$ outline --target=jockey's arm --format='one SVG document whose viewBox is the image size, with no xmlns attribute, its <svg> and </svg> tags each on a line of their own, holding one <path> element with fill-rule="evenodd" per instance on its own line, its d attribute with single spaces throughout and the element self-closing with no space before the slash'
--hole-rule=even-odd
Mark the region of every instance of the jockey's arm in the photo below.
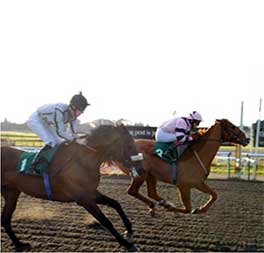
<svg viewBox="0 0 264 253">
<path fill-rule="evenodd" d="M 59 137 L 66 140 L 73 140 L 74 138 L 74 136 L 70 134 L 66 131 L 66 126 L 65 128 L 63 113 L 59 110 L 55 110 L 55 120 L 56 132 Z"/>
</svg>

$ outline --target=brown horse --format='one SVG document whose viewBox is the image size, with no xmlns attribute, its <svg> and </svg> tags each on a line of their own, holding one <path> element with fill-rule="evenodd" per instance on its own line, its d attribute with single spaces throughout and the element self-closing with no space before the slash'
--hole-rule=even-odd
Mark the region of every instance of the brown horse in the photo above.
<svg viewBox="0 0 264 253">
<path fill-rule="evenodd" d="M 132 226 L 128 218 L 118 202 L 104 195 L 97 190 L 100 179 L 100 165 L 105 162 L 117 161 L 127 168 L 131 168 L 135 164 L 130 159 L 138 154 L 136 146 L 132 137 L 124 126 L 100 126 L 94 130 L 86 137 L 86 141 L 89 145 L 82 145 L 76 142 L 66 142 L 60 145 L 58 150 L 48 168 L 54 201 L 67 202 L 74 202 L 83 207 L 99 221 L 104 226 L 108 229 L 120 244 L 130 251 L 136 251 L 137 247 L 132 242 Z M 2 147 L 1 152 L 2 157 L 1 164 L 1 192 L 5 202 L 1 218 L 1 223 L 14 245 L 17 251 L 29 250 L 32 247 L 27 243 L 22 243 L 16 236 L 11 225 L 11 219 L 16 207 L 18 198 L 21 192 L 38 198 L 47 199 L 47 195 L 44 188 L 42 180 L 40 176 L 18 173 L 16 167 L 22 151 L 11 147 Z M 103 213 L 100 209 L 97 204 L 106 205 L 115 209 L 120 216 L 126 228 L 126 235 L 129 235 L 126 239 L 119 234 L 110 221 Z"/>
<path fill-rule="evenodd" d="M 148 196 L 158 202 L 170 211 L 185 213 L 202 213 L 207 211 L 217 199 L 217 194 L 205 182 L 210 172 L 210 166 L 222 142 L 230 142 L 239 144 L 246 146 L 249 142 L 249 140 L 241 130 L 225 119 L 221 120 L 216 120 L 215 124 L 209 128 L 205 134 L 200 137 L 197 141 L 190 145 L 188 149 L 181 156 L 177 163 L 177 181 L 176 183 L 182 203 L 185 208 L 177 208 L 170 202 L 159 196 L 156 189 L 157 180 L 172 184 L 172 169 L 170 165 L 162 160 L 154 154 L 154 145 L 155 141 L 151 140 L 137 140 L 138 150 L 143 153 L 144 159 L 142 164 L 145 172 L 141 177 L 133 178 L 127 193 L 142 201 L 148 205 L 151 215 L 154 215 L 155 211 L 155 204 L 153 201 L 139 193 L 139 189 L 146 180 Z M 211 196 L 206 204 L 192 211 L 190 195 L 191 188 L 195 188 Z"/>
</svg>

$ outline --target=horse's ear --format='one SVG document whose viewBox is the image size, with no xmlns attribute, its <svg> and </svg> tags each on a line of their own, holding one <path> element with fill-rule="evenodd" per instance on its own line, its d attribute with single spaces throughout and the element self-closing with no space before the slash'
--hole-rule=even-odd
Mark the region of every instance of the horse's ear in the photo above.
<svg viewBox="0 0 264 253">
<path fill-rule="evenodd" d="M 116 127 L 120 127 L 125 125 L 121 122 L 115 122 L 114 125 Z"/>
</svg>

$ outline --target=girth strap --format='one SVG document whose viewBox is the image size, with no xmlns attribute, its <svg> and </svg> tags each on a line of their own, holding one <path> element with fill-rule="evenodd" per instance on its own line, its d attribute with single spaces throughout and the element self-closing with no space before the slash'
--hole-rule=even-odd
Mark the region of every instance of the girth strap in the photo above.
<svg viewBox="0 0 264 253">
<path fill-rule="evenodd" d="M 47 172 L 43 172 L 42 175 L 43 180 L 44 184 L 44 187 L 47 194 L 49 200 L 52 200 L 52 193 L 50 181 L 49 176 Z"/>
<path fill-rule="evenodd" d="M 173 162 L 172 165 L 172 181 L 174 185 L 176 185 L 177 173 L 177 169 L 176 162 Z"/>
</svg>

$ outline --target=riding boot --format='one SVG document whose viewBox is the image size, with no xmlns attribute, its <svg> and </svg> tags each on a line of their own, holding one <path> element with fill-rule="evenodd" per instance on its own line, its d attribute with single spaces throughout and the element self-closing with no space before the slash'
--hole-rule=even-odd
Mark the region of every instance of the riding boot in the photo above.
<svg viewBox="0 0 264 253">
<path fill-rule="evenodd" d="M 177 159 L 177 155 L 176 153 L 176 158 L 174 155 L 174 151 L 175 149 L 177 153 L 177 145 L 173 142 L 173 144 L 172 142 L 164 153 L 164 156 L 169 159 L 171 160 L 175 160 Z"/>
<path fill-rule="evenodd" d="M 31 165 L 30 170 L 34 171 L 36 167 L 41 160 L 43 153 L 44 153 L 48 150 L 52 148 L 53 147 L 47 144 L 38 152 L 38 153 L 34 159 L 33 160 Z"/>
</svg>

